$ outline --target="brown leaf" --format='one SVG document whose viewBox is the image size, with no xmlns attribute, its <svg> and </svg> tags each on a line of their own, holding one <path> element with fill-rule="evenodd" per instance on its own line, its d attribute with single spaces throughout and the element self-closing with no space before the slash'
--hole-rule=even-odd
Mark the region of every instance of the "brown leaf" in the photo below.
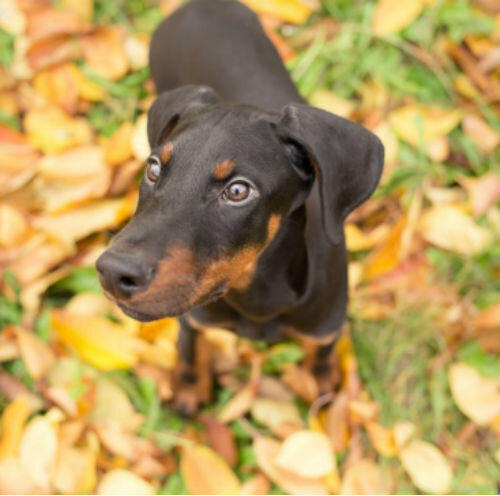
<svg viewBox="0 0 500 496">
<path fill-rule="evenodd" d="M 48 345 L 33 333 L 17 327 L 15 330 L 21 355 L 26 366 L 28 372 L 33 379 L 38 380 L 44 377 L 50 369 L 55 360 L 55 355 Z"/>
<path fill-rule="evenodd" d="M 259 473 L 260 474 L 255 475 L 242 484 L 240 494 L 245 495 L 265 495 L 269 493 L 270 487 L 270 483 L 268 479 L 263 474 Z"/>
<path fill-rule="evenodd" d="M 203 415 L 200 419 L 205 428 L 209 446 L 224 459 L 232 468 L 236 465 L 238 458 L 238 454 L 234 435 L 230 429 L 224 424 L 211 416 Z"/>
<path fill-rule="evenodd" d="M 467 191 L 469 195 L 475 217 L 479 217 L 488 211 L 490 207 L 496 203 L 500 198 L 500 176 L 491 171 L 482 176 L 477 178 L 464 177 L 459 180 Z"/>
<path fill-rule="evenodd" d="M 348 399 L 347 395 L 343 390 L 335 396 L 335 397 L 327 412 L 326 423 L 326 431 L 329 435 L 336 453 L 342 453 L 346 450 L 350 436 L 348 422 Z"/>
<path fill-rule="evenodd" d="M 223 458 L 207 447 L 199 445 L 183 448 L 181 459 L 181 472 L 187 487 L 190 494 L 240 494 L 240 483 Z"/>
<path fill-rule="evenodd" d="M 282 382 L 286 385 L 299 397 L 311 404 L 318 396 L 318 384 L 311 372 L 302 367 L 293 364 L 284 366 L 284 371 L 281 377 Z"/>
<path fill-rule="evenodd" d="M 328 486 L 320 479 L 308 478 L 302 477 L 294 473 L 290 472 L 276 464 L 276 459 L 281 447 L 280 443 L 273 439 L 261 436 L 255 439 L 253 447 L 257 462 L 260 468 L 272 481 L 278 485 L 289 494 L 329 494 Z"/>
<path fill-rule="evenodd" d="M 462 126 L 465 133 L 475 144 L 482 153 L 489 154 L 500 144 L 500 137 L 496 131 L 478 115 L 470 114 L 463 117 Z"/>
</svg>

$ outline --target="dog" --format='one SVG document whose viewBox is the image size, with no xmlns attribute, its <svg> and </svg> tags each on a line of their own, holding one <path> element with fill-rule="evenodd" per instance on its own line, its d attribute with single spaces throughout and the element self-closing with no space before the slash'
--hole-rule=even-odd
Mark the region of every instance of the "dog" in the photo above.
<svg viewBox="0 0 500 496">
<path fill-rule="evenodd" d="M 115 238 L 95 264 L 106 295 L 114 300 L 127 315 L 142 322 L 178 315 L 180 323 L 179 346 L 180 363 L 175 373 L 175 408 L 184 415 L 192 415 L 200 404 L 209 400 L 211 391 L 210 361 L 202 331 L 208 327 L 223 327 L 245 337 L 273 343 L 292 337 L 302 341 L 307 362 L 323 393 L 331 388 L 331 353 L 347 314 L 347 257 L 343 227 L 346 216 L 374 192 L 383 170 L 384 150 L 379 138 L 358 124 L 306 104 L 297 91 L 278 54 L 252 10 L 234 0 L 191 0 L 162 22 L 153 35 L 150 48 L 150 69 L 158 94 L 149 111 L 147 130 L 151 153 L 145 165 L 137 209 L 128 225 Z"/>
</svg>

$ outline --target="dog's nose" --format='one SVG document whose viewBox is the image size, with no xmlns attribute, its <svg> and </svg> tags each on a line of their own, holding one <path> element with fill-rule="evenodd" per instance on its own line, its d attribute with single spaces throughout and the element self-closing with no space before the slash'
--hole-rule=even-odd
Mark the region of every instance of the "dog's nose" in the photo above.
<svg viewBox="0 0 500 496">
<path fill-rule="evenodd" d="M 106 291 L 119 298 L 129 298 L 134 294 L 145 290 L 151 281 L 153 271 L 149 264 L 142 262 L 134 257 L 111 250 L 107 250 L 97 259 L 96 266 L 99 275 L 100 281 Z"/>
</svg>

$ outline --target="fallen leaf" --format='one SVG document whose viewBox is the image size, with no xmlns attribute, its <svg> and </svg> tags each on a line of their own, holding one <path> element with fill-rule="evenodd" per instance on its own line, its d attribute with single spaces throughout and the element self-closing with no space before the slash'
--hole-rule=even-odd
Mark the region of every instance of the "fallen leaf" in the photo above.
<svg viewBox="0 0 500 496">
<path fill-rule="evenodd" d="M 416 430 L 415 426 L 412 422 L 406 421 L 399 421 L 395 423 L 393 430 L 396 447 L 400 450 L 411 440 Z"/>
<path fill-rule="evenodd" d="M 147 36 L 133 35 L 127 37 L 125 41 L 124 46 L 128 62 L 132 70 L 138 70 L 148 65 L 149 47 L 149 40 Z"/>
<path fill-rule="evenodd" d="M 79 38 L 76 38 L 71 34 L 62 33 L 38 40 L 29 44 L 22 48 L 25 52 L 24 56 L 20 56 L 17 61 L 18 66 L 15 72 L 18 77 L 28 78 L 32 76 L 33 70 L 38 70 L 60 63 L 76 59 L 81 57 L 81 43 Z M 18 43 L 22 40 L 18 39 Z"/>
<path fill-rule="evenodd" d="M 242 484 L 240 494 L 245 495 L 265 495 L 269 493 L 270 487 L 270 483 L 268 479 L 263 474 L 259 473 L 259 474 L 253 476 L 246 481 Z"/>
<path fill-rule="evenodd" d="M 282 382 L 286 385 L 299 397 L 308 403 L 312 403 L 318 396 L 318 384 L 312 373 L 304 368 L 294 364 L 288 364 L 284 367 L 284 371 L 281 377 Z"/>
<path fill-rule="evenodd" d="M 201 445 L 195 445 L 191 447 L 185 447 L 182 452 L 180 468 L 182 476 L 190 494 L 240 494 L 240 484 L 237 478 L 231 470 L 226 461 L 209 448 Z"/>
<path fill-rule="evenodd" d="M 480 313 L 476 318 L 474 322 L 475 326 L 481 329 L 490 329 L 500 327 L 500 302 L 487 308 Z"/>
<path fill-rule="evenodd" d="M 124 38 L 122 30 L 117 27 L 101 27 L 89 35 L 83 38 L 82 47 L 84 59 L 90 68 L 98 75 L 111 80 L 119 79 L 127 73 L 129 68 L 127 55 L 124 46 Z"/>
<path fill-rule="evenodd" d="M 341 483 L 340 494 L 358 494 L 362 495 L 381 494 L 391 494 L 388 490 L 387 483 L 378 466 L 371 460 L 367 459 L 363 459 L 352 465 L 348 466 Z"/>
<path fill-rule="evenodd" d="M 71 118 L 59 108 L 54 106 L 48 106 L 29 110 L 24 117 L 23 123 L 30 143 L 36 148 L 38 148 L 46 154 L 57 153 L 78 145 L 89 143 L 92 138 L 92 131 L 87 121 L 81 118 Z"/>
<path fill-rule="evenodd" d="M 423 9 L 425 4 L 423 0 L 378 0 L 377 6 L 373 18 L 373 32 L 378 36 L 385 36 L 397 33 L 409 25 L 419 16 Z"/>
<path fill-rule="evenodd" d="M 301 494 L 329 494 L 328 488 L 321 478 L 304 478 L 279 466 L 276 462 L 277 457 L 281 447 L 280 443 L 273 439 L 267 437 L 259 436 L 254 442 L 253 446 L 258 465 L 263 472 L 276 484 L 285 491 L 290 494 L 300 495 Z"/>
<path fill-rule="evenodd" d="M 9 458 L 0 461 L 0 494 L 18 494 L 22 495 L 31 494 L 43 494 L 42 489 L 34 484 L 30 477 L 29 472 L 18 458 Z"/>
<path fill-rule="evenodd" d="M 255 385 L 249 383 L 234 396 L 223 408 L 218 417 L 221 422 L 228 423 L 246 414 L 250 409 L 256 395 L 256 390 Z"/>
<path fill-rule="evenodd" d="M 21 35 L 26 30 L 26 14 L 20 9 L 16 0 L 3 0 L 2 5 L 2 9 L 0 19 L 0 27 L 4 30 L 13 35 Z"/>
<path fill-rule="evenodd" d="M 496 203 L 500 198 L 500 176 L 493 172 L 489 172 L 478 178 L 464 177 L 460 178 L 459 181 L 467 191 L 469 195 L 475 217 L 479 217 L 488 211 L 490 207 Z"/>
<path fill-rule="evenodd" d="M 464 117 L 462 121 L 462 125 L 464 132 L 484 154 L 489 154 L 500 144 L 500 137 L 496 131 L 486 122 L 480 116 L 473 114 L 469 114 Z"/>
<path fill-rule="evenodd" d="M 426 147 L 436 140 L 446 136 L 459 124 L 462 118 L 462 111 L 458 108 L 446 108 L 425 106 L 414 104 L 408 104 L 391 112 L 388 118 L 388 122 L 395 133 L 403 140 L 412 146 L 418 148 L 421 144 Z"/>
<path fill-rule="evenodd" d="M 398 450 L 395 441 L 393 429 L 388 429 L 373 421 L 367 423 L 365 426 L 370 440 L 377 452 L 381 455 L 387 457 L 392 457 L 396 455 Z"/>
<path fill-rule="evenodd" d="M 135 207 L 136 199 L 136 195 L 129 195 L 118 199 L 108 199 L 95 201 L 92 203 L 75 208 L 71 211 L 59 213 L 55 213 L 51 215 L 40 215 L 33 219 L 33 225 L 40 229 L 61 240 L 69 242 L 81 240 L 92 233 L 118 226 L 123 221 L 130 217 Z"/>
<path fill-rule="evenodd" d="M 104 315 L 110 311 L 111 307 L 111 303 L 104 295 L 90 292 L 82 292 L 77 294 L 69 300 L 64 309 L 66 313 L 78 316 L 86 317 Z"/>
<path fill-rule="evenodd" d="M 350 118 L 355 110 L 355 104 L 351 101 L 339 97 L 330 91 L 322 89 L 313 93 L 309 99 L 310 104 L 314 106 L 335 114 L 345 118 Z"/>
<path fill-rule="evenodd" d="M 486 425 L 500 414 L 500 382 L 496 379 L 483 377 L 475 369 L 463 362 L 459 362 L 452 364 L 449 370 L 449 381 L 452 394 L 455 402 L 461 411 L 478 425 Z"/>
<path fill-rule="evenodd" d="M 285 22 L 300 24 L 304 23 L 312 12 L 311 7 L 306 3 L 300 0 L 243 0 L 244 3 L 251 9 L 260 14 L 262 14 L 277 18 Z"/>
<path fill-rule="evenodd" d="M 25 239 L 28 231 L 28 224 L 25 218 L 20 211 L 7 204 L 0 204 L 0 248 L 7 248 L 18 245 Z"/>
<path fill-rule="evenodd" d="M 401 461 L 404 468 L 414 483 L 421 491 L 432 494 L 444 494 L 449 492 L 452 478 L 452 471 L 448 462 L 441 452 L 433 445 L 424 441 L 418 440 L 410 442 L 407 446 L 403 448 L 400 454 Z"/>
<path fill-rule="evenodd" d="M 33 379 L 38 380 L 42 379 L 47 373 L 49 371 L 55 360 L 55 356 L 50 347 L 32 332 L 19 328 L 15 328 L 15 330 L 21 355 L 29 374 Z"/>
<path fill-rule="evenodd" d="M 46 492 L 51 492 L 51 477 L 54 467 L 56 459 L 58 446 L 56 427 L 49 419 L 49 413 L 45 414 L 47 415 L 34 417 L 27 425 L 20 442 L 19 457 L 32 482 Z"/>
<path fill-rule="evenodd" d="M 131 336 L 126 334 L 121 326 L 104 317 L 85 317 L 72 315 L 60 310 L 53 310 L 51 314 L 51 324 L 61 341 L 74 349 L 83 360 L 102 370 L 112 370 L 129 368 L 137 363 L 137 356 L 133 350 L 134 344 Z"/>
<path fill-rule="evenodd" d="M 150 150 L 149 142 L 147 132 L 147 114 L 143 114 L 136 120 L 134 131 L 132 137 L 132 148 L 135 158 L 141 162 L 144 162 L 149 156 L 151 151 Z"/>
<path fill-rule="evenodd" d="M 492 240 L 491 234 L 487 229 L 476 224 L 470 217 L 457 207 L 452 205 L 442 205 L 433 207 L 424 212 L 419 222 L 418 227 L 419 233 L 426 241 L 439 247 L 445 249 L 465 255 L 472 255 L 480 253 L 489 245 Z"/>
<path fill-rule="evenodd" d="M 251 408 L 251 414 L 254 419 L 271 430 L 275 434 L 283 436 L 283 433 L 288 434 L 303 427 L 303 423 L 298 410 L 294 403 L 290 401 L 284 401 L 267 398 L 256 398 L 253 402 Z"/>
<path fill-rule="evenodd" d="M 205 428 L 209 446 L 218 454 L 232 467 L 236 465 L 238 458 L 237 446 L 233 432 L 224 424 L 212 416 L 204 415 L 199 419 Z"/>
<path fill-rule="evenodd" d="M 107 164 L 112 165 L 119 165 L 132 158 L 133 154 L 132 145 L 132 138 L 134 131 L 134 127 L 132 123 L 128 122 L 124 122 L 118 129 L 104 144 L 104 158 Z"/>
<path fill-rule="evenodd" d="M 82 494 L 91 493 L 95 486 L 97 480 L 96 465 L 96 456 L 89 447 L 81 448 L 60 445 L 52 477 L 53 488 L 59 493 L 71 495 L 72 494 Z"/>
<path fill-rule="evenodd" d="M 31 412 L 29 402 L 25 396 L 20 395 L 5 408 L 2 415 L 0 437 L 0 462 L 11 457 L 16 457 L 18 453 L 19 447 L 25 424 Z"/>
<path fill-rule="evenodd" d="M 113 469 L 105 474 L 100 481 L 96 489 L 96 494 L 101 495 L 111 495 L 115 494 L 132 495 L 151 495 L 156 494 L 155 488 L 147 481 L 128 470 L 122 469 Z"/>
<path fill-rule="evenodd" d="M 294 433 L 287 437 L 283 443 L 275 460 L 277 465 L 286 470 L 305 478 L 317 478 L 325 476 L 331 473 L 335 467 L 335 462 L 333 456 L 333 448 L 327 436 L 321 433 L 310 430 L 302 430 Z"/>
<path fill-rule="evenodd" d="M 335 397 L 327 412 L 325 429 L 331 440 L 335 453 L 343 453 L 347 448 L 350 435 L 348 421 L 348 397 L 345 391 L 340 391 Z"/>
</svg>

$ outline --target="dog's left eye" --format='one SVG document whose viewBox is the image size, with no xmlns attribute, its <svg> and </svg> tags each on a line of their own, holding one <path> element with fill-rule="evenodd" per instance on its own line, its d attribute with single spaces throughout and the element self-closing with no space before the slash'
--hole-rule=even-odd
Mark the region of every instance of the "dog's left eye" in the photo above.
<svg viewBox="0 0 500 496">
<path fill-rule="evenodd" d="M 248 183 L 244 181 L 236 181 L 227 186 L 226 189 L 223 191 L 222 198 L 230 203 L 239 203 L 243 202 L 251 197 L 254 191 L 253 187 Z"/>
<path fill-rule="evenodd" d="M 148 158 L 146 166 L 146 176 L 148 180 L 152 182 L 156 182 L 160 178 L 162 165 L 160 160 L 157 156 L 153 155 Z"/>
</svg>

